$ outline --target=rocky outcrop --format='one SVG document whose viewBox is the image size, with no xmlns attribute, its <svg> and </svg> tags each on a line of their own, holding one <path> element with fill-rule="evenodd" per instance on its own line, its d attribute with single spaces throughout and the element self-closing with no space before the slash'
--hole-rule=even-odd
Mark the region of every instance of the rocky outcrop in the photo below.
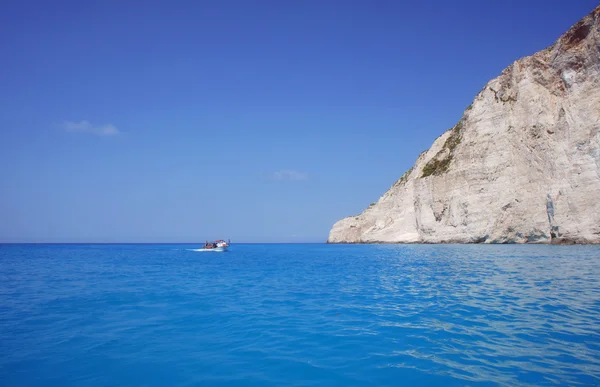
<svg viewBox="0 0 600 387">
<path fill-rule="evenodd" d="M 328 239 L 328 243 L 600 243 L 600 6 L 572 27 L 551 46 L 533 55 L 516 61 L 482 89 L 456 125 L 436 139 L 430 149 L 419 156 L 414 165 L 376 202 L 359 215 L 340 220 L 333 226 Z"/>
</svg>

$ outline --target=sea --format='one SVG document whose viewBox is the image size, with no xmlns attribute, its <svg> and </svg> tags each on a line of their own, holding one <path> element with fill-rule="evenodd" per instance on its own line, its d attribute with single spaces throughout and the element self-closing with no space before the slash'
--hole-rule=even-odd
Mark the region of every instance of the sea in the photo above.
<svg viewBox="0 0 600 387">
<path fill-rule="evenodd" d="M 199 245 L 147 244 L 0 245 L 0 387 L 47 386 L 600 386 L 600 246 L 498 245 L 338 245 L 316 244 L 233 244 L 228 252 L 198 251 Z"/>
</svg>

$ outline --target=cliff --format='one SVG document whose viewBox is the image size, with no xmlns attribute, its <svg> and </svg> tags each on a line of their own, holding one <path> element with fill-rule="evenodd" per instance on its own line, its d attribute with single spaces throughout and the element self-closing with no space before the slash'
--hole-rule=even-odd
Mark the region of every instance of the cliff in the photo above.
<svg viewBox="0 0 600 387">
<path fill-rule="evenodd" d="M 327 243 L 600 243 L 600 6 L 573 26 L 550 47 L 513 63 L 482 89 L 456 125 L 436 139 L 430 149 L 419 156 L 414 165 L 374 204 L 359 215 L 345 218 L 334 224 Z"/>
</svg>

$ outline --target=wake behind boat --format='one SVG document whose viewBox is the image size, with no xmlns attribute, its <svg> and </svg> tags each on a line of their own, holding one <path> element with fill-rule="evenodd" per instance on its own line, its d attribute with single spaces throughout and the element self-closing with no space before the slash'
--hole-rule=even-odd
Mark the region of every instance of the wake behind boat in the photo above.
<svg viewBox="0 0 600 387">
<path fill-rule="evenodd" d="M 230 245 L 230 241 L 225 242 L 224 240 L 217 240 L 212 242 L 206 241 L 206 242 L 203 247 L 198 250 L 217 251 L 227 251 Z"/>
</svg>

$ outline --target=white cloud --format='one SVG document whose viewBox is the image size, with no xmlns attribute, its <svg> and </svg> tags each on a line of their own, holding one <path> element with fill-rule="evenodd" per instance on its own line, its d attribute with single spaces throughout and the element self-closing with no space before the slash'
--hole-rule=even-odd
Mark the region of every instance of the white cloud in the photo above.
<svg viewBox="0 0 600 387">
<path fill-rule="evenodd" d="M 287 180 L 290 181 L 295 181 L 308 180 L 308 174 L 303 172 L 300 172 L 292 170 L 279 170 L 281 171 L 274 172 L 272 177 L 276 180 L 281 181 Z"/>
<path fill-rule="evenodd" d="M 87 121 L 83 120 L 79 122 L 67 121 L 63 124 L 63 128 L 67 131 L 72 132 L 89 133 L 104 136 L 112 136 L 117 135 L 121 132 L 112 124 L 97 125 L 93 125 Z"/>
</svg>

